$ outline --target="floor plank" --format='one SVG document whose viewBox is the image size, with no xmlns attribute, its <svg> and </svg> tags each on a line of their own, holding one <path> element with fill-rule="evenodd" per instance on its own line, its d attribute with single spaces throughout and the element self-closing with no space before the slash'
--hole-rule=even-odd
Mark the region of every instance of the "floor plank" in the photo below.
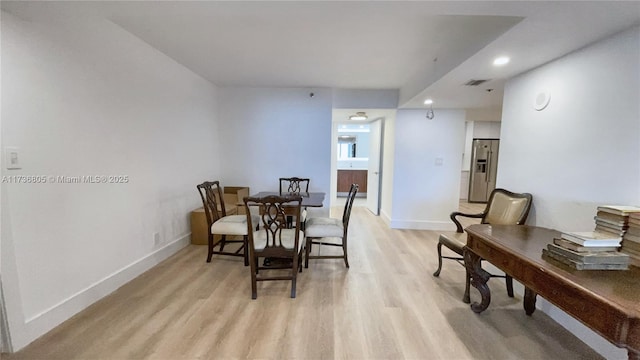
<svg viewBox="0 0 640 360">
<path fill-rule="evenodd" d="M 18 353 L 3 355 L 3 359 L 216 359 L 256 358 L 277 359 L 551 359 L 600 359 L 599 355 L 539 310 L 530 318 L 523 313 L 521 297 L 508 298 L 503 284 L 499 279 L 491 280 L 492 302 L 488 310 L 479 315 L 474 313 L 460 300 L 464 290 L 464 268 L 452 262 L 445 262 L 440 278 L 431 276 L 437 265 L 436 250 L 438 232 L 390 229 L 363 206 L 355 206 L 352 214 L 349 239 L 350 269 L 346 269 L 342 260 L 313 260 L 299 277 L 296 300 L 289 298 L 290 283 L 284 281 L 258 283 L 258 300 L 251 300 L 249 268 L 243 266 L 241 258 L 214 257 L 212 263 L 205 263 L 206 247 L 191 245 L 62 324 Z M 480 212 L 485 204 L 461 204 L 461 212 Z M 313 249 L 325 253 L 337 250 L 325 246 Z M 339 216 L 342 210 L 334 207 L 332 214 Z M 480 296 L 472 289 L 472 301 Z"/>
</svg>

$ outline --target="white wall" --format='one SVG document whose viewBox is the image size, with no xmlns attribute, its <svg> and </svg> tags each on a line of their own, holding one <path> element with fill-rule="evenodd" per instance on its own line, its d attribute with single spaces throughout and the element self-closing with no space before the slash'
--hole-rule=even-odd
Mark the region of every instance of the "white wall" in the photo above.
<svg viewBox="0 0 640 360">
<path fill-rule="evenodd" d="M 473 122 L 477 121 L 488 122 L 499 122 L 502 117 L 502 107 L 496 108 L 471 108 L 465 109 L 465 120 Z"/>
<path fill-rule="evenodd" d="M 465 129 L 464 110 L 454 110 L 436 109 L 434 120 L 426 120 L 424 110 L 398 110 L 395 125 L 395 139 L 393 199 L 391 227 L 396 228 L 430 229 L 435 230 L 450 230 L 455 229 L 449 218 L 450 213 L 458 209 L 462 151 L 464 147 Z M 436 165 L 437 159 L 442 159 L 442 165 Z"/>
<path fill-rule="evenodd" d="M 464 150 L 462 158 L 462 168 L 460 180 L 460 200 L 468 200 L 468 195 L 470 176 L 470 167 L 472 151 L 472 145 L 474 128 L 475 122 L 466 120 L 465 125 L 465 131 Z"/>
<path fill-rule="evenodd" d="M 396 135 L 395 134 L 395 128 L 397 113 L 392 116 L 387 116 L 383 122 L 382 167 L 382 177 L 380 205 L 380 215 L 387 224 L 390 225 L 391 219 L 393 201 L 393 179 L 395 163 L 394 164 Z"/>
<path fill-rule="evenodd" d="M 333 94 L 332 99 L 334 108 L 339 109 L 355 109 L 359 108 L 364 109 L 393 109 L 397 108 L 398 104 L 399 91 L 396 89 L 372 89 L 368 90 L 362 89 L 333 89 Z"/>
<path fill-rule="evenodd" d="M 534 201 L 529 224 L 562 230 L 590 230 L 594 228 L 593 218 L 598 204 L 619 204 L 640 205 L 640 106 L 640 28 L 636 27 L 536 69 L 507 82 L 504 99 L 501 146 L 497 180 L 498 186 L 520 192 L 525 191 L 532 193 Z M 540 307 L 607 358 L 626 358 L 626 352 L 615 347 L 564 313 L 543 300 L 538 300 Z M 542 111 L 535 111 L 532 106 L 534 97 L 540 89 L 549 89 L 551 97 L 548 107 Z"/>
<path fill-rule="evenodd" d="M 310 97 L 308 89 L 300 88 L 219 88 L 220 145 L 224 152 L 221 158 L 221 172 L 216 175 L 224 184 L 250 186 L 252 194 L 259 191 L 277 191 L 280 177 L 310 177 L 310 191 L 322 191 L 329 195 L 330 187 L 332 116 L 332 98 L 330 89 L 314 89 L 314 97 Z M 329 204 L 326 196 L 325 207 Z"/>
<path fill-rule="evenodd" d="M 47 184 L 2 184 L 2 277 L 14 350 L 18 349 L 162 260 L 189 242 L 189 211 L 201 204 L 194 185 L 220 172 L 220 158 L 206 155 L 217 152 L 215 87 L 110 22 L 93 20 L 84 22 L 67 19 L 63 22 L 31 20 L 25 22 L 3 11 L 2 19 L 2 145 L 20 147 L 21 170 L 2 170 L 2 175 L 45 175 Z M 128 175 L 128 182 L 123 184 L 53 184 L 50 176 L 79 176 L 84 175 Z M 159 233 L 162 244 L 154 244 L 154 232 Z"/>
<path fill-rule="evenodd" d="M 475 121 L 473 129 L 473 138 L 496 139 L 500 139 L 501 124 L 500 122 L 492 121 Z"/>
</svg>

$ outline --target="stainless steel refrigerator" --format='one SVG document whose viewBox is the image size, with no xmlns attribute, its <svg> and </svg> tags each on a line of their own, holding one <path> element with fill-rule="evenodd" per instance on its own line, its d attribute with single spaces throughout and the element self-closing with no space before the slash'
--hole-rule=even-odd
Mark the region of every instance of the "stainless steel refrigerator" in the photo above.
<svg viewBox="0 0 640 360">
<path fill-rule="evenodd" d="M 468 202 L 487 202 L 490 195 L 496 185 L 496 177 L 498 160 L 499 144 L 499 139 L 474 139 L 472 145 L 472 153 L 470 175 Z"/>
</svg>

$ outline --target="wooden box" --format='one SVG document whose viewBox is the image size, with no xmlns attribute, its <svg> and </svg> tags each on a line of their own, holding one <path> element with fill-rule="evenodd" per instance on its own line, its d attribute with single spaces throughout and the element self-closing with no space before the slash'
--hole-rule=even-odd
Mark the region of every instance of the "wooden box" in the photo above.
<svg viewBox="0 0 640 360">
<path fill-rule="evenodd" d="M 224 188 L 223 195 L 225 203 L 225 208 L 227 215 L 241 215 L 245 214 L 244 205 L 241 205 L 244 197 L 249 195 L 249 187 L 233 187 L 229 186 Z M 190 216 L 191 232 L 191 243 L 195 245 L 207 245 L 208 241 L 207 221 L 205 212 L 203 207 L 201 207 L 192 211 Z M 214 236 L 214 243 L 220 239 L 220 235 Z"/>
</svg>

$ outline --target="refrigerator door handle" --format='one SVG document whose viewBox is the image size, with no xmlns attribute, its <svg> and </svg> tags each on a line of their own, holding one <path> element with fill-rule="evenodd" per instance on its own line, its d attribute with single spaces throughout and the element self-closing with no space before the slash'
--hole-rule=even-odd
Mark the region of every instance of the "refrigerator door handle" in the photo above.
<svg viewBox="0 0 640 360">
<path fill-rule="evenodd" d="M 491 168 L 492 151 L 490 151 L 488 152 L 487 161 L 487 170 L 485 176 L 485 180 L 487 183 L 490 182 L 491 178 L 490 174 Z"/>
</svg>

